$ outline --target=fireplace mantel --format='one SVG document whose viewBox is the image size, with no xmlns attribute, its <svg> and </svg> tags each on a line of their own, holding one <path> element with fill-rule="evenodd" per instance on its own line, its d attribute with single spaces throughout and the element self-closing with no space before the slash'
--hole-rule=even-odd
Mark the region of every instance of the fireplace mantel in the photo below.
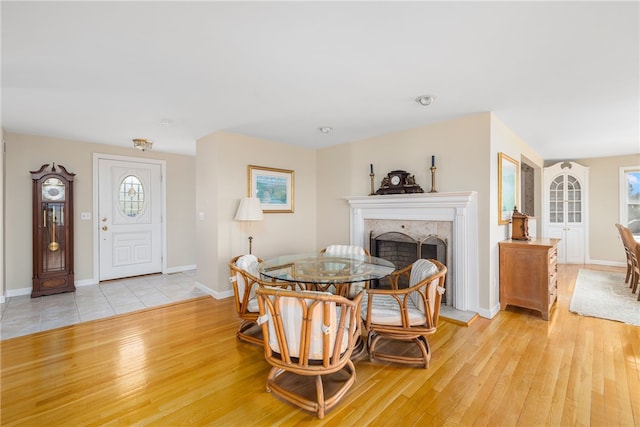
<svg viewBox="0 0 640 427">
<path fill-rule="evenodd" d="M 465 192 L 429 193 L 347 197 L 350 208 L 350 240 L 352 245 L 365 246 L 364 222 L 371 219 L 385 220 L 451 221 L 453 225 L 453 259 L 449 266 L 452 271 L 453 285 L 453 305 L 457 310 L 478 311 L 479 272 L 478 257 L 478 218 L 477 191 Z"/>
</svg>

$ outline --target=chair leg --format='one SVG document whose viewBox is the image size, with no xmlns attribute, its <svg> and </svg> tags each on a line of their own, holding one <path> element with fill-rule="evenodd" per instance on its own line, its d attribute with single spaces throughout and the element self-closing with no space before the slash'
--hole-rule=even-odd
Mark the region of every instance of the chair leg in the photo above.
<svg viewBox="0 0 640 427">
<path fill-rule="evenodd" d="M 238 340 L 244 341 L 249 343 L 258 345 L 263 346 L 263 339 L 261 335 L 261 330 L 258 331 L 258 336 L 254 336 L 247 333 L 247 331 L 255 327 L 259 327 L 255 321 L 244 320 L 240 326 L 238 330 L 236 335 Z"/>
<path fill-rule="evenodd" d="M 430 359 L 431 355 L 430 350 L 430 346 L 428 341 L 425 336 L 421 336 L 416 339 L 416 343 L 417 343 L 423 355 L 424 361 L 424 367 L 426 370 L 429 366 Z"/>
<path fill-rule="evenodd" d="M 280 368 L 274 367 L 270 370 L 266 383 L 266 391 L 272 393 L 282 399 L 298 407 L 315 414 L 319 419 L 323 419 L 327 411 L 331 409 L 338 404 L 355 382 L 356 375 L 354 363 L 350 360 L 339 370 L 346 376 L 344 382 L 332 395 L 325 398 L 324 386 L 323 382 L 322 375 L 318 375 L 314 376 L 316 392 L 315 401 L 299 394 L 295 391 L 285 387 L 282 383 L 277 382 L 279 376 L 288 372 Z"/>
<path fill-rule="evenodd" d="M 323 385 L 322 379 L 320 375 L 317 375 L 315 379 L 316 392 L 317 402 L 318 406 L 316 414 L 319 419 L 323 419 L 325 414 L 325 401 Z"/>
<path fill-rule="evenodd" d="M 372 362 L 377 358 L 378 359 L 398 363 L 410 364 L 414 365 L 417 364 L 422 365 L 426 370 L 429 366 L 429 364 L 431 355 L 429 342 L 426 337 L 422 336 L 415 338 L 400 340 L 403 341 L 409 341 L 415 343 L 418 347 L 422 357 L 414 357 L 398 355 L 387 353 L 377 352 L 375 348 L 379 340 L 385 336 L 371 331 L 369 335 L 367 343 L 367 348 L 369 352 L 369 357 Z"/>
</svg>

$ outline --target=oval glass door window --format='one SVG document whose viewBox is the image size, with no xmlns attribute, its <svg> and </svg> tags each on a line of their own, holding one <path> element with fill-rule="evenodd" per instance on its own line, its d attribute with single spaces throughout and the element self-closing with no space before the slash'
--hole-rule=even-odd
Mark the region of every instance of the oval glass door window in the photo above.
<svg viewBox="0 0 640 427">
<path fill-rule="evenodd" d="M 144 188 L 141 181 L 135 176 L 129 175 L 122 180 L 119 189 L 119 201 L 122 212 L 127 216 L 132 217 L 136 217 L 143 211 L 145 199 Z"/>
</svg>

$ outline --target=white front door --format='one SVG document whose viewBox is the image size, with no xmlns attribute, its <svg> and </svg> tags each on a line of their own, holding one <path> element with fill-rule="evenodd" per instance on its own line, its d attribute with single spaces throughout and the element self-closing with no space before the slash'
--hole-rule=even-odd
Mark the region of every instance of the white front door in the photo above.
<svg viewBox="0 0 640 427">
<path fill-rule="evenodd" d="M 162 215 L 161 164 L 99 158 L 98 163 L 98 194 L 99 280 L 105 280 L 154 273 L 162 271 Z"/>
</svg>

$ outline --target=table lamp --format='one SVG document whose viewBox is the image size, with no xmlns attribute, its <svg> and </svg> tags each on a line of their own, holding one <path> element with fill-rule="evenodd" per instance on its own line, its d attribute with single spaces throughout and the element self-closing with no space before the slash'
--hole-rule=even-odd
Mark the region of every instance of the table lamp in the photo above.
<svg viewBox="0 0 640 427">
<path fill-rule="evenodd" d="M 260 199 L 253 197 L 246 197 L 241 199 L 235 218 L 236 221 L 259 221 L 263 220 L 263 211 L 262 211 Z M 252 252 L 252 242 L 253 238 L 250 234 L 248 238 L 249 242 L 249 254 L 253 253 Z"/>
</svg>

